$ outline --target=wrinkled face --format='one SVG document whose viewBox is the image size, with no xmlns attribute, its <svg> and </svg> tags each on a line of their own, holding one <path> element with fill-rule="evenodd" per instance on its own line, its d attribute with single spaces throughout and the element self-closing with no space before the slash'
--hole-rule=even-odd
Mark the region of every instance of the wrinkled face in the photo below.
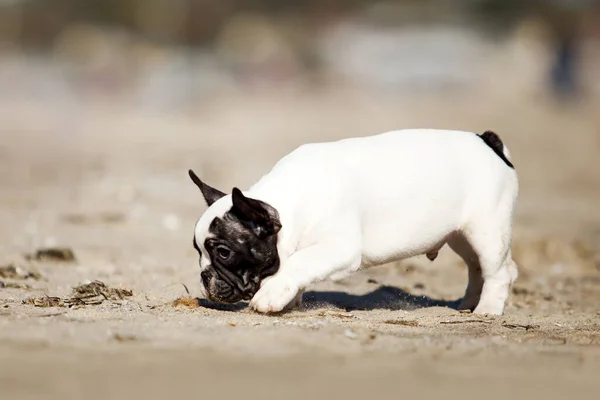
<svg viewBox="0 0 600 400">
<path fill-rule="evenodd" d="M 276 273 L 279 267 L 279 258 L 277 250 L 277 233 L 281 227 L 276 210 L 267 204 L 258 200 L 247 198 L 235 187 L 231 195 L 227 195 L 212 188 L 200 181 L 191 170 L 189 175 L 202 192 L 209 207 L 199 220 L 195 229 L 193 244 L 200 256 L 201 278 L 207 297 L 211 300 L 224 303 L 233 303 L 243 300 L 250 300 L 258 290 L 263 279 Z"/>
</svg>

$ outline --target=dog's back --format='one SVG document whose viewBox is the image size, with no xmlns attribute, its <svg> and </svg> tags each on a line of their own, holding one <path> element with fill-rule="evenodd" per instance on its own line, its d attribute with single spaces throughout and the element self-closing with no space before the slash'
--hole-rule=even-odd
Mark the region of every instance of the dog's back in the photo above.
<svg viewBox="0 0 600 400">
<path fill-rule="evenodd" d="M 358 218 L 363 252 L 363 266 L 374 265 L 425 253 L 455 231 L 461 229 L 472 221 L 497 212 L 511 215 L 518 189 L 517 177 L 500 139 L 490 131 L 480 136 L 469 132 L 440 130 L 399 130 L 368 137 L 346 139 L 335 142 L 315 143 L 302 146 L 285 157 L 248 192 L 276 206 L 284 216 L 289 209 L 295 231 L 304 232 L 307 238 L 315 238 L 330 234 L 321 229 L 347 230 Z"/>
</svg>

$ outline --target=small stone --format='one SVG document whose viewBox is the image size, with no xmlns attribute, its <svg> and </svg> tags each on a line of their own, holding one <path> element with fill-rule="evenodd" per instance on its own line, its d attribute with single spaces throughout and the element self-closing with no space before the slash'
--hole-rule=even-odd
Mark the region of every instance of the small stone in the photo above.
<svg viewBox="0 0 600 400">
<path fill-rule="evenodd" d="M 355 332 L 350 329 L 346 329 L 344 332 L 345 336 L 351 339 L 356 339 L 358 336 Z"/>
</svg>

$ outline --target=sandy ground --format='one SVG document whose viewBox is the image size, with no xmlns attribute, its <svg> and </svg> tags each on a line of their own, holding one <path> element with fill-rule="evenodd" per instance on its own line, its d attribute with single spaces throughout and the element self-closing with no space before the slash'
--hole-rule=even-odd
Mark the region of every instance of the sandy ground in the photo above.
<svg viewBox="0 0 600 400">
<path fill-rule="evenodd" d="M 41 278 L 0 278 L 6 287 L 0 289 L 0 389 L 5 399 L 101 399 L 130 397 L 161 398 L 168 396 L 276 398 L 332 397 L 361 398 L 377 395 L 457 398 L 461 396 L 575 398 L 598 399 L 600 364 L 600 196 L 600 121 L 598 104 L 584 103 L 577 107 L 561 107 L 540 97 L 495 99 L 480 93 L 446 94 L 408 98 L 367 94 L 338 89 L 320 93 L 310 90 L 225 96 L 177 115 L 146 114 L 118 102 L 81 101 L 76 103 L 10 102 L 1 105 L 0 178 L 0 266 L 12 265 L 41 274 Z M 303 142 L 371 134 L 404 127 L 431 127 L 498 131 L 511 150 L 521 183 L 513 252 L 522 272 L 503 317 L 491 318 L 460 313 L 452 309 L 466 286 L 466 268 L 447 247 L 433 264 L 423 257 L 360 272 L 344 281 L 318 283 L 304 295 L 304 309 L 277 316 L 256 315 L 243 304 L 221 307 L 203 300 L 175 306 L 175 299 L 199 293 L 197 258 L 191 245 L 193 225 L 205 206 L 185 173 L 190 166 L 211 183 L 227 191 L 235 184 L 246 188 L 282 156 Z M 74 286 L 93 280 L 133 291 L 132 297 L 70 307 L 36 307 L 22 302 L 27 298 L 49 296 L 69 297 Z M 36 261 L 24 257 L 47 245 L 72 248 L 75 262 Z"/>
</svg>

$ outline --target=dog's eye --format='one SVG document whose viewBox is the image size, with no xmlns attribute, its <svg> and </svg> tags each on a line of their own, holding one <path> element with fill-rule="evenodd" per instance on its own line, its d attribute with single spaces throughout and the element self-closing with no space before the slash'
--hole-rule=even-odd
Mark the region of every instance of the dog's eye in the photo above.
<svg viewBox="0 0 600 400">
<path fill-rule="evenodd" d="M 232 252 L 230 249 L 225 246 L 221 245 L 219 245 L 218 247 L 217 245 L 216 251 L 218 255 L 221 259 L 226 260 L 231 257 Z"/>
</svg>

